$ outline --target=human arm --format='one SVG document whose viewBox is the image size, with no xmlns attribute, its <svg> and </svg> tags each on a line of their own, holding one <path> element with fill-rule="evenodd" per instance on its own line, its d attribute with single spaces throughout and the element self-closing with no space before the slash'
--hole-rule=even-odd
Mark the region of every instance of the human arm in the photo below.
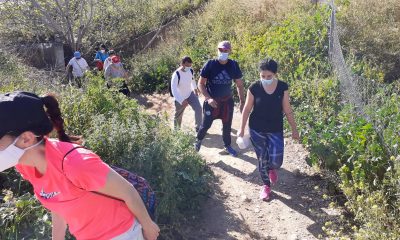
<svg viewBox="0 0 400 240">
<path fill-rule="evenodd" d="M 206 88 L 207 78 L 201 76 L 198 83 L 198 88 L 205 98 L 205 102 L 206 100 L 210 106 L 214 108 L 217 108 L 217 102 L 212 98 L 211 97 L 208 92 Z"/>
<path fill-rule="evenodd" d="M 240 128 L 238 134 L 238 136 L 243 137 L 245 129 L 245 127 L 246 127 L 250 112 L 252 109 L 254 105 L 254 97 L 252 93 L 248 89 L 247 94 L 246 101 L 243 108 L 241 121 Z"/>
<path fill-rule="evenodd" d="M 239 98 L 240 102 L 240 111 L 242 114 L 243 110 L 245 104 L 244 91 L 244 83 L 242 79 L 236 79 L 235 82 Z M 246 100 L 247 102 L 247 99 Z"/>
<path fill-rule="evenodd" d="M 299 140 L 299 134 L 298 132 L 296 123 L 294 118 L 294 114 L 292 108 L 290 104 L 290 99 L 289 94 L 287 89 L 285 92 L 284 90 L 284 95 L 282 105 L 283 103 L 283 112 L 284 112 L 286 116 L 292 131 L 292 138 L 296 140 Z"/>
<path fill-rule="evenodd" d="M 77 187 L 88 192 L 97 192 L 120 200 L 126 203 L 127 208 L 135 215 L 137 219 L 142 225 L 148 240 L 153 240 L 157 238 L 151 236 L 154 236 L 155 229 L 159 228 L 152 222 L 149 216 L 142 200 L 133 186 L 126 180 L 101 160 L 98 156 L 88 149 L 78 148 L 65 157 L 63 164 L 64 168 L 64 174 L 68 179 L 72 183 Z"/>
<path fill-rule="evenodd" d="M 52 240 L 64 240 L 65 238 L 67 226 L 67 224 L 63 218 L 56 213 L 54 212 L 52 212 Z"/>
<path fill-rule="evenodd" d="M 126 180 L 112 169 L 110 169 L 107 178 L 105 185 L 96 192 L 120 199 L 125 202 L 127 206 L 130 210 L 135 216 L 142 226 L 144 235 L 146 240 L 153 240 L 157 239 L 160 230 L 158 226 L 152 221 L 140 196 L 136 189 Z"/>
<path fill-rule="evenodd" d="M 177 102 L 182 105 L 185 99 L 184 100 L 178 90 L 178 85 L 179 79 L 177 73 L 177 71 L 175 71 L 172 76 L 171 79 L 171 90 L 174 97 Z"/>
<path fill-rule="evenodd" d="M 198 90 L 196 82 L 194 78 L 193 78 L 191 82 L 191 87 L 196 96 L 199 96 L 199 90 Z"/>
</svg>

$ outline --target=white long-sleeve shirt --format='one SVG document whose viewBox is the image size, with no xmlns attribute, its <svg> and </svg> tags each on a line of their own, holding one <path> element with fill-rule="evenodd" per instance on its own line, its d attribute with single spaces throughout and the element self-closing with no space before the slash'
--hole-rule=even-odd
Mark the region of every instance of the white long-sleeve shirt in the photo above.
<svg viewBox="0 0 400 240">
<path fill-rule="evenodd" d="M 189 97 L 192 92 L 193 91 L 197 88 L 196 83 L 190 70 L 189 70 L 185 72 L 177 69 L 173 74 L 171 80 L 171 90 L 174 97 L 176 101 L 180 104 Z M 180 80 L 178 85 L 178 77 L 176 71 L 179 71 L 180 76 Z"/>
</svg>

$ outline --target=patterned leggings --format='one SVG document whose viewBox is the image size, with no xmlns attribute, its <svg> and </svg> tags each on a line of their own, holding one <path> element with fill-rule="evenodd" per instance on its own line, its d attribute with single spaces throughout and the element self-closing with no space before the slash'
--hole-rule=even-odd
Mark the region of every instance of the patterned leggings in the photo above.
<svg viewBox="0 0 400 240">
<path fill-rule="evenodd" d="M 251 141 L 255 150 L 259 164 L 259 170 L 262 180 L 265 185 L 269 186 L 271 185 L 268 173 L 272 169 L 279 169 L 283 162 L 284 147 L 284 143 L 283 132 L 274 133 L 270 133 L 258 132 L 250 128 L 250 135 Z"/>
</svg>

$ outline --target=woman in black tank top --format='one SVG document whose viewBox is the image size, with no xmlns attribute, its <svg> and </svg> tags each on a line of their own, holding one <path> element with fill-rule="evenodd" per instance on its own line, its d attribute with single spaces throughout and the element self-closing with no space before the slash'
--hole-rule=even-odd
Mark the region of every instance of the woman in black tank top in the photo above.
<svg viewBox="0 0 400 240">
<path fill-rule="evenodd" d="M 278 178 L 276 170 L 281 167 L 283 160 L 284 145 L 283 130 L 283 117 L 286 116 L 292 130 L 292 138 L 299 141 L 299 135 L 294 118 L 292 109 L 289 101 L 288 86 L 285 82 L 276 79 L 278 64 L 272 59 L 261 60 L 259 65 L 260 79 L 252 84 L 247 92 L 247 96 L 245 106 L 242 114 L 242 118 L 240 130 L 237 136 L 243 137 L 248 118 L 249 120 L 250 137 L 259 161 L 259 170 L 264 185 L 260 192 L 260 198 L 264 200 L 268 200 L 271 192 L 271 183 L 275 184 Z"/>
</svg>

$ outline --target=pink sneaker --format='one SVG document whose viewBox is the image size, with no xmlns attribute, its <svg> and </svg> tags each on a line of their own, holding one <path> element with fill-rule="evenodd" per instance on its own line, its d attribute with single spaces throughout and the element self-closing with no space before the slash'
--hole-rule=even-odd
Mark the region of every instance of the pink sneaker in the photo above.
<svg viewBox="0 0 400 240">
<path fill-rule="evenodd" d="M 268 200 L 270 195 L 271 191 L 270 187 L 266 185 L 264 185 L 261 190 L 260 193 L 260 199 L 264 200 L 264 201 Z"/>
<path fill-rule="evenodd" d="M 278 180 L 278 175 L 275 169 L 271 169 L 273 170 L 269 170 L 269 177 L 272 184 L 276 184 Z"/>
</svg>

